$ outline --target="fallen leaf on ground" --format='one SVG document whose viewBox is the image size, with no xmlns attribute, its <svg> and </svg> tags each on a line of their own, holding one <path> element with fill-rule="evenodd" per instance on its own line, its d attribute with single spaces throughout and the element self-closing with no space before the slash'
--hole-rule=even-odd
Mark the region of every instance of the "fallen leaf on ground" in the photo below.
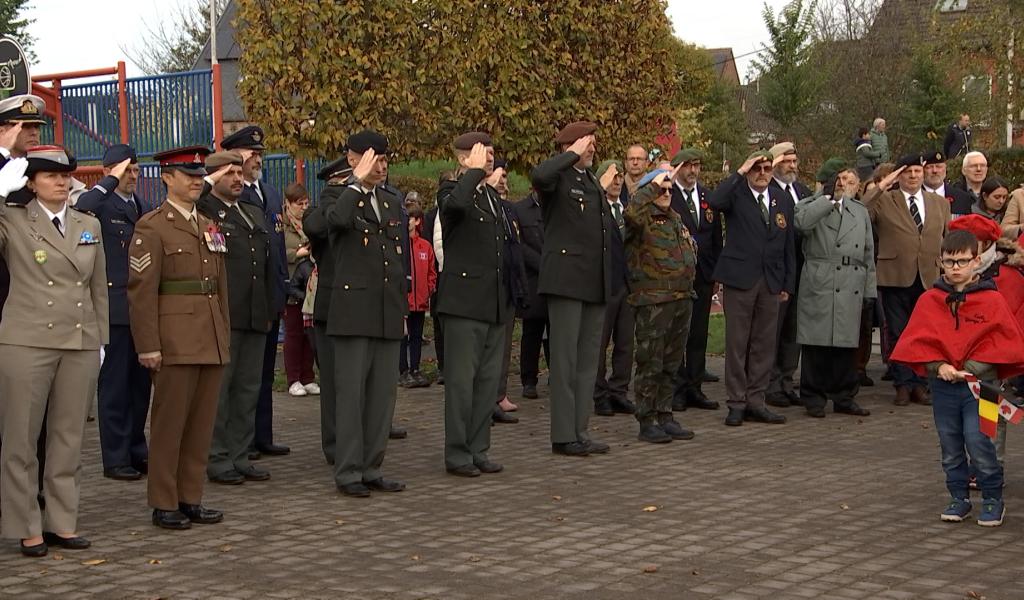
<svg viewBox="0 0 1024 600">
<path fill-rule="evenodd" d="M 986 596 L 980 594 L 972 590 L 967 592 L 967 597 L 972 599 L 975 600 L 986 600 Z"/>
<path fill-rule="evenodd" d="M 562 500 L 562 496 L 558 495 L 554 495 L 553 497 L 552 495 L 552 499 L 556 501 L 560 501 Z"/>
<path fill-rule="evenodd" d="M 158 559 L 150 559 L 148 562 L 148 564 L 152 565 L 156 565 L 161 564 L 161 561 Z"/>
<path fill-rule="evenodd" d="M 658 571 L 658 567 L 655 565 L 648 565 L 643 568 L 643 572 L 646 573 L 654 573 Z"/>
<path fill-rule="evenodd" d="M 336 525 L 342 525 L 346 522 L 342 519 L 336 519 L 335 522 Z"/>
<path fill-rule="evenodd" d="M 219 547 L 220 552 L 227 552 L 231 551 L 233 547 L 228 544 L 226 544 Z"/>
<path fill-rule="evenodd" d="M 841 503 L 839 507 L 843 510 L 849 510 L 849 505 L 845 503 Z"/>
<path fill-rule="evenodd" d="M 420 560 L 420 556 L 418 555 L 412 555 L 411 558 L 411 560 L 415 561 L 419 561 Z"/>
<path fill-rule="evenodd" d="M 287 418 L 286 420 L 289 422 L 295 422 L 298 420 L 295 418 Z"/>
<path fill-rule="evenodd" d="M 91 560 L 86 560 L 81 563 L 82 565 L 91 566 L 95 566 L 103 564 L 107 562 L 106 559 L 93 559 Z"/>
<path fill-rule="evenodd" d="M 479 556 L 475 556 L 475 555 L 468 558 L 469 562 L 475 562 L 473 563 L 480 562 L 481 558 Z"/>
<path fill-rule="evenodd" d="M 52 560 L 64 560 L 64 556 L 62 554 L 58 553 L 54 553 L 52 556 Z"/>
<path fill-rule="evenodd" d="M 697 569 L 694 570 L 690 573 L 695 576 L 699 576 L 700 574 L 699 570 L 695 570 Z"/>
<path fill-rule="evenodd" d="M 651 506 L 646 506 L 642 509 L 644 513 L 645 512 L 654 512 L 658 510 L 658 507 L 653 505 L 649 505 Z"/>
</svg>

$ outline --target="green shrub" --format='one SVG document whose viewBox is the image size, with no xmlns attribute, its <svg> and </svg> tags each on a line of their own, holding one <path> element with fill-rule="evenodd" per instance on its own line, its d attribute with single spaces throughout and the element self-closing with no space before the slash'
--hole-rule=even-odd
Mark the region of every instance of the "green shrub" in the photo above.
<svg viewBox="0 0 1024 600">
<path fill-rule="evenodd" d="M 998 175 L 1008 182 L 1010 185 L 1015 186 L 1024 183 L 1024 148 L 1009 148 L 996 150 L 988 153 L 990 164 L 989 173 Z"/>
</svg>

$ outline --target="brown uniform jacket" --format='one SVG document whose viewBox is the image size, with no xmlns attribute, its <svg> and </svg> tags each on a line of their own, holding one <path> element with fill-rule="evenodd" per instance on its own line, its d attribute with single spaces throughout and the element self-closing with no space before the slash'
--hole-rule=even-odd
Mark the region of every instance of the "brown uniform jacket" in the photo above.
<svg viewBox="0 0 1024 600">
<path fill-rule="evenodd" d="M 228 287 L 223 254 L 212 252 L 203 236 L 213 223 L 197 211 L 199 235 L 195 233 L 183 215 L 169 202 L 164 202 L 160 208 L 141 217 L 136 226 L 129 252 L 129 270 L 128 293 L 131 328 L 137 352 L 141 354 L 161 351 L 163 365 L 224 364 L 229 363 L 229 320 Z M 160 294 L 160 283 L 168 281 L 216 281 L 217 292 L 205 294 Z"/>
<path fill-rule="evenodd" d="M 109 318 L 105 258 L 99 220 L 70 208 L 65 212 L 65 234 L 62 238 L 36 199 L 25 205 L 0 205 L 0 251 L 10 270 L 10 294 L 3 308 L 3 319 L 0 325 L 0 344 L 5 344 L 65 350 L 97 350 L 109 341 Z"/>
<path fill-rule="evenodd" d="M 903 192 L 899 189 L 883 192 L 875 188 L 864 195 L 863 202 L 868 209 L 878 240 L 877 263 L 877 286 L 882 287 L 910 287 L 918 276 L 926 290 L 938 279 L 940 273 L 938 263 L 942 239 L 947 231 L 950 214 L 949 204 L 944 198 L 923 189 L 919 192 L 924 195 L 925 214 L 923 230 L 919 233 L 908 208 Z"/>
</svg>

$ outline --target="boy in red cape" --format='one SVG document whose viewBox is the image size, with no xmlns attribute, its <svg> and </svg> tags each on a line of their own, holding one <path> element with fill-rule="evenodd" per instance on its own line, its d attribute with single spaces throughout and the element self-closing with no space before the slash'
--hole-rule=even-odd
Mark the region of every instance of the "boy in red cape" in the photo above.
<svg viewBox="0 0 1024 600">
<path fill-rule="evenodd" d="M 1005 510 L 1002 498 L 1003 470 L 997 459 L 994 443 L 979 430 L 978 404 L 964 380 L 964 375 L 973 374 L 980 380 L 995 381 L 1024 372 L 1024 335 L 992 279 L 980 277 L 976 272 L 981 264 L 977 237 L 969 231 L 959 230 L 948 233 L 942 242 L 940 262 L 944 274 L 918 301 L 907 327 L 893 351 L 890 359 L 906 365 L 922 376 L 929 376 L 933 402 L 933 414 L 940 443 L 947 488 L 952 498 L 941 517 L 942 521 L 960 522 L 970 514 L 968 454 L 976 471 L 983 498 L 978 525 L 1001 526 Z"/>
</svg>

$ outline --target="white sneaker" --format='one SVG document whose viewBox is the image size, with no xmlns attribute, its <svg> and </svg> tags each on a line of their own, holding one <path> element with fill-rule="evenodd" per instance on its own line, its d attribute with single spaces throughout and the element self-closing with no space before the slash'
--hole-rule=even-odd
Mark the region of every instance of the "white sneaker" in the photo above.
<svg viewBox="0 0 1024 600">
<path fill-rule="evenodd" d="M 309 383 L 303 386 L 306 393 L 310 395 L 319 395 L 321 392 L 320 386 L 314 382 Z"/>
<path fill-rule="evenodd" d="M 300 382 L 296 381 L 289 388 L 288 393 L 292 396 L 307 396 L 307 390 Z"/>
</svg>

